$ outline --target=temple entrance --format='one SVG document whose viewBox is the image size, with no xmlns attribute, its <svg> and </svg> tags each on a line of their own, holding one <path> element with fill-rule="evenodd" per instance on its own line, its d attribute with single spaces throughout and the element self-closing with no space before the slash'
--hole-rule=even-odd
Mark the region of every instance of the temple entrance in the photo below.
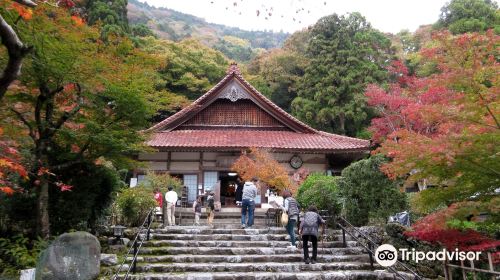
<svg viewBox="0 0 500 280">
<path fill-rule="evenodd" d="M 220 188 L 220 199 L 222 207 L 236 207 L 237 178 L 238 178 L 237 173 L 231 172 L 219 172 Z"/>
</svg>

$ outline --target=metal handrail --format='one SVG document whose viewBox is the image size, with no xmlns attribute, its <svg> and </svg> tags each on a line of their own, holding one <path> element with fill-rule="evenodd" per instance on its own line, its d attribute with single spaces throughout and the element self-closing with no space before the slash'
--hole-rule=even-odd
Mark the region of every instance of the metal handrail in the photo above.
<svg viewBox="0 0 500 280">
<path fill-rule="evenodd" d="M 373 269 L 373 260 L 374 252 L 372 248 L 380 246 L 366 235 L 360 231 L 345 219 L 339 216 L 338 219 L 348 225 L 348 227 L 353 229 L 366 240 L 367 240 L 369 244 L 368 247 L 361 243 L 359 238 L 354 235 L 345 227 L 339 222 L 335 223 L 342 229 L 343 235 L 343 243 L 345 247 L 346 245 L 345 233 L 349 234 L 353 238 L 363 247 L 367 250 L 370 257 L 370 262 Z M 420 280 L 424 279 L 406 265 L 398 260 L 396 260 L 396 263 L 411 273 L 415 278 Z M 388 270 L 395 274 L 402 279 L 405 280 L 406 278 L 400 274 L 397 270 L 391 267 L 387 267 Z"/>
<path fill-rule="evenodd" d="M 116 280 L 118 276 L 128 257 L 133 250 L 134 256 L 125 276 L 124 280 L 126 280 L 132 269 L 134 274 L 135 273 L 137 257 L 140 249 L 144 241 L 142 238 L 138 247 L 137 242 L 141 233 L 144 230 L 146 222 L 147 224 L 146 240 L 149 241 L 150 237 L 150 230 L 152 222 L 152 215 L 156 207 L 153 207 L 148 213 L 146 217 L 143 222 L 139 228 L 137 233 L 134 238 L 133 242 L 119 267 L 117 271 L 111 280 Z"/>
</svg>

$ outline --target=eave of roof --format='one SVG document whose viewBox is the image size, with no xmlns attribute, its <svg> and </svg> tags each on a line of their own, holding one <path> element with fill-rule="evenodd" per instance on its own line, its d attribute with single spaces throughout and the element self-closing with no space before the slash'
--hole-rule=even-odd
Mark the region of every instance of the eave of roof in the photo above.
<svg viewBox="0 0 500 280">
<path fill-rule="evenodd" d="M 163 148 L 226 148 L 241 149 L 253 147 L 268 149 L 291 150 L 308 150 L 312 151 L 317 150 L 325 151 L 358 150 L 367 150 L 370 144 L 369 140 L 363 140 L 349 137 L 326 133 L 299 133 L 291 131 L 244 130 L 173 130 L 175 131 L 155 132 L 147 143 L 150 147 Z"/>
</svg>

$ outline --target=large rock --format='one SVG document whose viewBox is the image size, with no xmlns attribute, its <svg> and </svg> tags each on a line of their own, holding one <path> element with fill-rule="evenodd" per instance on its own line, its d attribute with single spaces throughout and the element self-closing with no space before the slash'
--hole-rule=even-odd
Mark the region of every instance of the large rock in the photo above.
<svg viewBox="0 0 500 280">
<path fill-rule="evenodd" d="M 94 236 L 86 232 L 74 232 L 61 235 L 43 252 L 38 262 L 36 270 L 36 280 L 87 280 L 96 279 L 99 274 L 100 268 L 100 256 L 101 248 L 98 239 Z"/>
</svg>

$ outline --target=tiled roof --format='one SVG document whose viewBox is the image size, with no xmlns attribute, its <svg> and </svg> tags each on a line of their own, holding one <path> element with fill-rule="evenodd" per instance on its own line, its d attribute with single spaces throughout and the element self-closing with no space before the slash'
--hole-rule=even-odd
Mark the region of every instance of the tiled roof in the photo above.
<svg viewBox="0 0 500 280">
<path fill-rule="evenodd" d="M 369 141 L 319 131 L 300 121 L 283 110 L 258 91 L 243 78 L 236 64 L 231 64 L 224 78 L 215 86 L 187 107 L 159 123 L 146 130 L 153 133 L 147 144 L 152 147 L 159 148 L 184 149 L 188 150 L 195 149 L 234 149 L 254 147 L 259 148 L 267 148 L 279 150 L 328 151 L 367 151 L 370 145 Z M 205 108 L 215 99 L 222 88 L 234 78 L 252 95 L 256 104 L 276 118 L 292 131 L 274 130 L 265 130 L 238 128 L 225 128 L 220 130 L 212 129 L 190 130 L 179 129 L 180 125 Z"/>
<path fill-rule="evenodd" d="M 259 105 L 263 106 L 266 105 L 270 107 L 272 111 L 276 112 L 277 116 L 288 123 L 288 125 L 295 127 L 294 131 L 298 129 L 302 132 L 315 132 L 317 131 L 286 112 L 262 94 L 243 78 L 239 69 L 236 64 L 231 64 L 224 78 L 211 89 L 196 100 L 190 105 L 175 114 L 160 122 L 148 129 L 148 131 L 152 131 L 171 130 L 184 122 L 186 118 L 195 114 L 205 107 L 208 101 L 218 93 L 232 78 L 236 78 L 240 83 L 246 87 L 248 91 L 252 93 L 260 103 Z"/>
<path fill-rule="evenodd" d="M 299 133 L 291 131 L 267 131 L 245 130 L 173 130 L 175 131 L 161 132 L 154 133 L 151 138 L 147 143 L 149 146 L 157 148 L 165 147 L 177 149 L 209 148 L 230 149 L 236 149 L 254 147 L 281 150 L 329 151 L 352 151 L 367 150 L 369 146 L 369 141 L 343 136 L 321 132 L 319 133 Z"/>
</svg>

